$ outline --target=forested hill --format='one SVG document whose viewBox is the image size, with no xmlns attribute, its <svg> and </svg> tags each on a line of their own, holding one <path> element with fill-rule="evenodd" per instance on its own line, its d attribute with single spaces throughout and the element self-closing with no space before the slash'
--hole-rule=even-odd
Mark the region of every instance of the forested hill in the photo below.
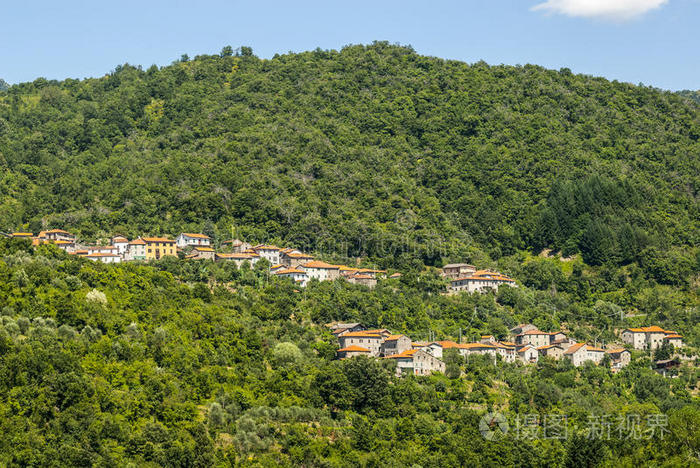
<svg viewBox="0 0 700 468">
<path fill-rule="evenodd" d="M 415 257 L 430 265 L 449 258 L 500 257 L 524 249 L 559 248 L 567 255 L 581 252 L 589 264 L 638 262 L 650 248 L 693 260 L 699 237 L 700 107 L 678 94 L 533 66 L 490 66 L 482 62 L 469 64 L 418 55 L 410 48 L 378 43 L 368 46 L 350 46 L 338 51 L 314 51 L 262 60 L 245 47 L 234 53 L 227 47 L 218 55 L 183 58 L 169 66 L 144 70 L 125 64 L 100 79 L 53 81 L 42 79 L 14 86 L 0 95 L 0 228 L 38 230 L 45 225 L 73 229 L 87 239 L 111 234 L 174 233 L 207 227 L 226 238 L 233 224 L 246 239 L 283 241 L 312 249 L 342 245 L 349 255 L 367 255 L 399 262 Z M 409 255 L 387 255 L 409 246 Z"/>
</svg>

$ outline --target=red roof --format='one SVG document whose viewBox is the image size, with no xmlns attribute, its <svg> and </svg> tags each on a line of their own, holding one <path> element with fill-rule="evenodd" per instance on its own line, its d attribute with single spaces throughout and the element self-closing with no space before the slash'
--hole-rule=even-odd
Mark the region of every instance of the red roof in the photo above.
<svg viewBox="0 0 700 468">
<path fill-rule="evenodd" d="M 370 351 L 369 349 L 355 345 L 352 345 L 345 348 L 339 349 L 338 352 L 365 352 L 369 353 Z"/>
</svg>

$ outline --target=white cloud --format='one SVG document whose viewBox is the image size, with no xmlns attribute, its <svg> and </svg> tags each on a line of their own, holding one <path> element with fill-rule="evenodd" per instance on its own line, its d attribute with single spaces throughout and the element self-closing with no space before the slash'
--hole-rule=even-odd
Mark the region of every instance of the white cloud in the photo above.
<svg viewBox="0 0 700 468">
<path fill-rule="evenodd" d="M 558 13 L 570 16 L 575 16 L 591 18 L 600 18 L 619 21 L 628 20 L 664 5 L 669 0 L 547 0 L 535 6 L 531 9 L 536 11 L 540 10 L 552 13 Z"/>
</svg>

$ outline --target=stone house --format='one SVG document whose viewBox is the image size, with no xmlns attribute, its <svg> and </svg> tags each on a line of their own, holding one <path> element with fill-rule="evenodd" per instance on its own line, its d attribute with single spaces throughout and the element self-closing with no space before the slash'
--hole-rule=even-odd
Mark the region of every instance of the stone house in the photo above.
<svg viewBox="0 0 700 468">
<path fill-rule="evenodd" d="M 320 261 L 311 261 L 303 264 L 298 268 L 305 270 L 310 279 L 316 278 L 319 281 L 333 281 L 339 277 L 339 265 L 333 265 Z"/>
<path fill-rule="evenodd" d="M 469 264 L 463 263 L 456 263 L 452 264 L 447 264 L 442 267 L 442 276 L 452 279 L 456 279 L 465 276 L 467 276 L 477 271 L 475 266 Z"/>
<path fill-rule="evenodd" d="M 627 328 L 622 332 L 621 337 L 623 342 L 629 344 L 635 349 L 654 350 L 662 346 L 666 341 L 680 347 L 682 346 L 682 336 L 673 331 L 668 331 L 658 326 L 654 326 L 635 328 Z"/>
<path fill-rule="evenodd" d="M 371 356 L 376 357 L 380 355 L 381 351 L 381 346 L 385 339 L 385 335 L 377 332 L 366 330 L 367 331 L 349 332 L 338 337 L 340 348 L 347 348 L 350 346 L 355 345 L 369 349 Z"/>
<path fill-rule="evenodd" d="M 395 354 L 399 354 L 407 350 L 412 349 L 412 343 L 410 338 L 402 334 L 395 335 L 390 335 L 386 337 L 380 348 L 380 354 L 383 356 L 390 356 Z"/>
<path fill-rule="evenodd" d="M 371 351 L 367 348 L 355 345 L 350 345 L 350 346 L 343 348 L 337 350 L 337 355 L 339 359 L 345 359 L 357 356 L 371 356 Z"/>
<path fill-rule="evenodd" d="M 470 275 L 457 278 L 451 280 L 450 291 L 455 292 L 465 291 L 470 293 L 477 292 L 485 292 L 491 290 L 497 290 L 500 285 L 505 284 L 513 287 L 517 287 L 515 281 L 508 277 L 500 273 L 485 270 L 481 270 Z"/>
<path fill-rule="evenodd" d="M 387 359 L 392 359 L 396 361 L 396 375 L 399 376 L 411 374 L 414 375 L 429 375 L 433 372 L 445 372 L 445 365 L 443 361 L 428 353 L 421 349 L 410 349 L 399 354 L 395 354 L 387 357 Z"/>
</svg>

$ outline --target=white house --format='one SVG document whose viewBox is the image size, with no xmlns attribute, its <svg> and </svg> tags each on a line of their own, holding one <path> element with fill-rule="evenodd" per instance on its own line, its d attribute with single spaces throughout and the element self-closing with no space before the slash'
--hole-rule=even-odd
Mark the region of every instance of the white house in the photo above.
<svg viewBox="0 0 700 468">
<path fill-rule="evenodd" d="M 139 237 L 129 243 L 126 251 L 124 257 L 125 260 L 129 261 L 142 260 L 146 260 L 146 248 L 147 244 L 144 240 Z"/>
<path fill-rule="evenodd" d="M 117 250 L 117 254 L 123 257 L 125 256 L 129 243 L 128 239 L 124 237 L 120 236 L 116 236 L 112 238 L 112 244 Z"/>
<path fill-rule="evenodd" d="M 452 280 L 450 290 L 454 292 L 466 291 L 470 293 L 477 292 L 485 292 L 489 290 L 496 290 L 502 283 L 516 288 L 517 286 L 514 280 L 500 273 L 486 270 L 482 270 L 473 273 L 467 276 L 460 277 Z"/>
<path fill-rule="evenodd" d="M 176 246 L 182 249 L 186 247 L 193 246 L 198 246 L 209 247 L 211 244 L 211 238 L 206 235 L 198 233 L 182 233 L 177 236 L 176 241 Z"/>
<path fill-rule="evenodd" d="M 218 261 L 233 261 L 239 269 L 242 266 L 244 262 L 249 262 L 250 266 L 254 266 L 261 257 L 256 253 L 216 253 L 214 258 Z"/>
<path fill-rule="evenodd" d="M 84 257 L 94 261 L 98 261 L 104 263 L 120 263 L 122 259 L 119 255 L 112 253 L 100 253 L 97 252 L 88 254 Z"/>
<path fill-rule="evenodd" d="M 281 263 L 280 248 L 273 245 L 259 245 L 252 248 L 260 257 L 265 259 L 272 265 L 276 265 Z"/>
<path fill-rule="evenodd" d="M 303 270 L 295 268 L 286 268 L 283 266 L 275 271 L 274 270 L 274 274 L 279 277 L 285 278 L 289 278 L 296 283 L 303 287 L 308 283 L 309 278 L 306 272 Z"/>
<path fill-rule="evenodd" d="M 339 276 L 339 265 L 333 265 L 320 261 L 312 261 L 300 265 L 299 268 L 305 270 L 310 279 L 315 278 L 320 281 L 333 280 L 337 279 Z"/>
<path fill-rule="evenodd" d="M 516 348 L 516 352 L 518 356 L 523 362 L 528 363 L 536 363 L 539 358 L 539 353 L 536 348 L 529 344 L 527 344 L 519 348 Z"/>
</svg>

